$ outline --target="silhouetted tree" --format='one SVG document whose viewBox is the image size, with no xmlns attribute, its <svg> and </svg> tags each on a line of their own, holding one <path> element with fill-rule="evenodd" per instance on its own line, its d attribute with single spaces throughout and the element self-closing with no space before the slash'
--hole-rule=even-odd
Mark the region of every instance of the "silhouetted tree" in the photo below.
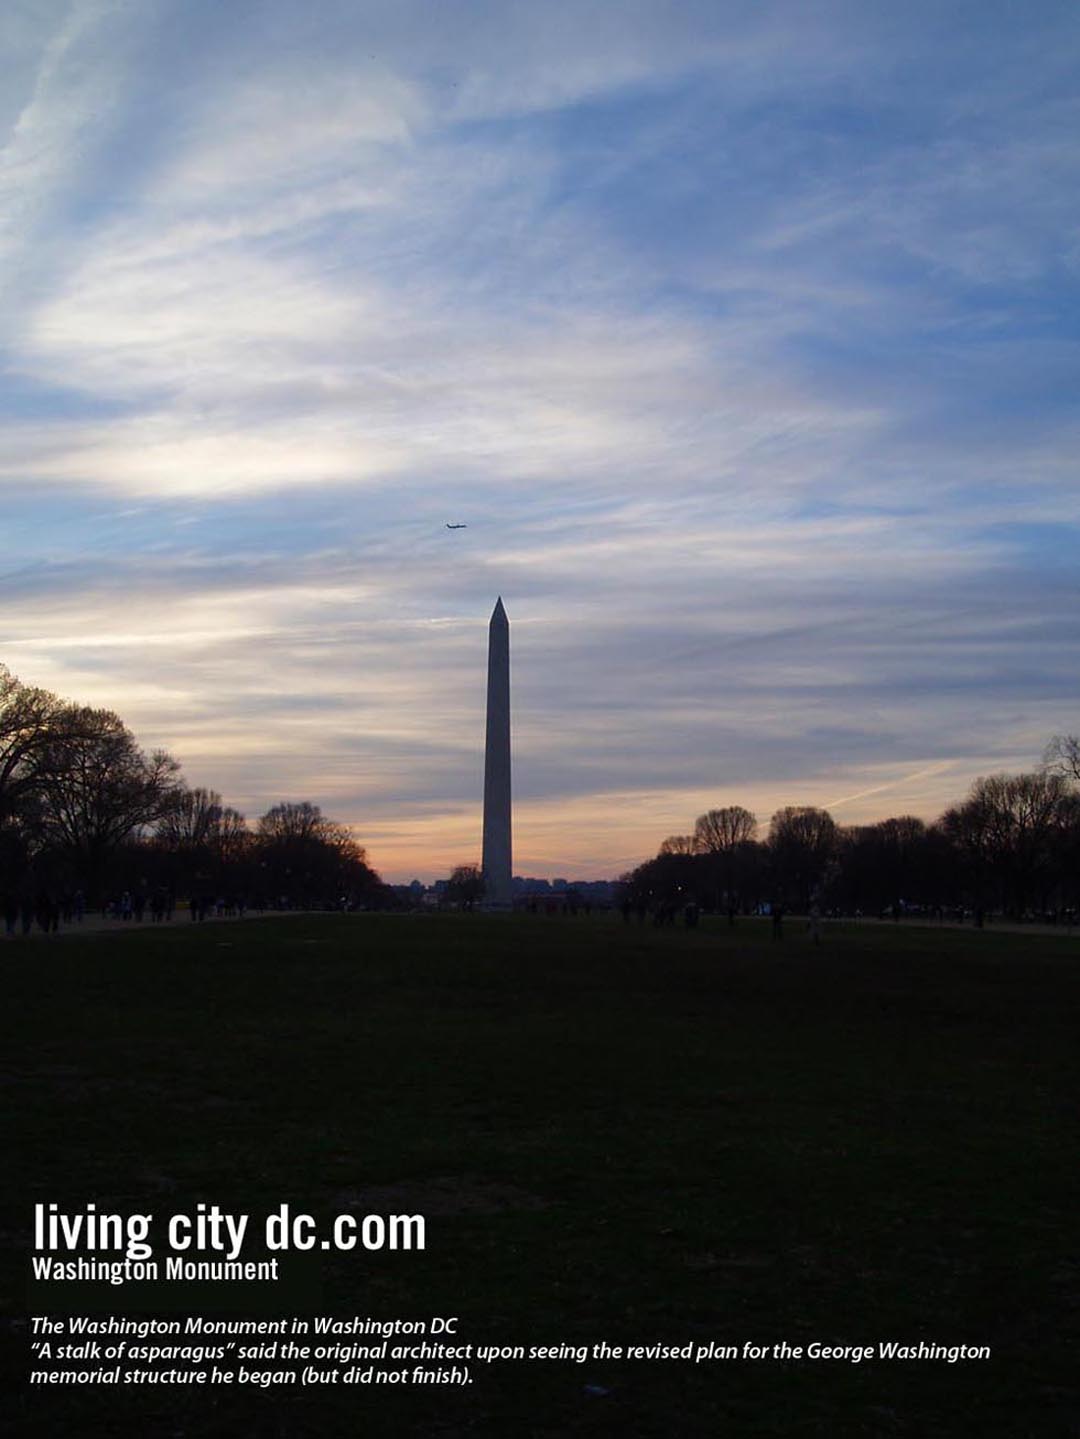
<svg viewBox="0 0 1080 1439">
<path fill-rule="evenodd" d="M 837 826 L 826 810 L 810 806 L 797 807 L 789 806 L 777 811 L 772 818 L 767 842 L 778 894 L 786 903 L 802 908 L 808 907 L 811 899 L 823 884 L 837 848 Z"/>
<path fill-rule="evenodd" d="M 830 901 L 849 911 L 876 912 L 892 906 L 898 913 L 901 904 L 933 907 L 952 899 L 956 876 L 953 847 L 939 826 L 929 826 L 914 816 L 900 816 L 871 825 L 846 827 L 838 832 L 837 868 L 829 890 Z"/>
<path fill-rule="evenodd" d="M 1043 902 L 1057 882 L 1057 859 L 1062 840 L 1071 832 L 1075 811 L 1075 798 L 1066 779 L 1060 774 L 1044 771 L 1030 774 L 981 777 L 974 782 L 967 801 L 945 814 L 942 823 L 968 856 L 975 906 L 980 910 L 991 897 L 1011 915 L 1022 916 L 1033 902 Z"/>
<path fill-rule="evenodd" d="M 1042 767 L 1044 771 L 1075 782 L 1080 782 L 1080 737 L 1073 735 L 1054 735 L 1044 751 Z"/>
<path fill-rule="evenodd" d="M 252 837 L 243 815 L 222 803 L 220 795 L 212 789 L 180 787 L 173 804 L 157 825 L 154 836 L 156 847 L 172 860 L 169 882 L 191 892 L 211 883 L 216 890 L 246 895 L 252 886 L 253 878 L 246 863 L 252 847 Z"/>
<path fill-rule="evenodd" d="M 117 714 L 64 702 L 48 691 L 27 686 L 0 665 L 0 887 L 7 895 L 32 885 L 56 892 L 80 888 L 99 900 L 122 886 L 161 897 L 181 884 L 205 897 L 208 887 L 227 897 L 266 897 L 288 891 L 297 902 L 382 904 L 390 897 L 348 829 L 327 820 L 317 806 L 307 803 L 277 805 L 261 818 L 256 838 L 239 812 L 223 804 L 217 791 L 184 786 L 177 762 L 163 750 L 144 752 Z"/>
<path fill-rule="evenodd" d="M 105 710 L 68 709 L 67 718 L 52 733 L 40 761 L 36 791 L 39 797 L 38 823 L 43 843 L 68 856 L 94 886 L 102 881 L 108 855 L 158 821 L 177 800 L 179 764 L 163 749 L 146 754 L 117 715 Z"/>
<path fill-rule="evenodd" d="M 915 816 L 903 816 L 882 821 L 874 827 L 877 853 L 877 868 L 886 903 L 897 913 L 903 904 L 913 900 L 919 887 L 919 859 L 925 842 L 927 830 L 925 822 Z"/>
<path fill-rule="evenodd" d="M 706 906 L 737 898 L 743 911 L 771 898 L 792 906 L 808 906 L 813 899 L 847 912 L 934 911 L 969 902 L 979 916 L 989 907 L 1001 907 L 1011 914 L 1059 913 L 1080 903 L 1080 795 L 1072 769 L 1080 744 L 1068 736 L 1055 739 L 1038 774 L 993 776 L 976 781 L 967 799 L 932 824 L 912 815 L 893 816 L 874 824 L 838 829 L 827 811 L 813 807 L 785 807 L 774 814 L 765 846 L 754 841 L 755 817 L 738 805 L 710 811 L 698 818 L 693 836 L 668 835 L 656 857 L 620 877 L 617 893 L 633 906 L 654 908 L 695 898 Z"/>
<path fill-rule="evenodd" d="M 1059 815 L 1059 828 L 1054 847 L 1054 869 L 1057 907 L 1064 909 L 1070 907 L 1075 911 L 1080 904 L 1080 794 L 1073 793 L 1063 802 Z"/>
<path fill-rule="evenodd" d="M 755 837 L 758 825 L 756 816 L 742 806 L 734 805 L 708 811 L 696 819 L 693 840 L 695 851 L 699 853 L 722 854 L 733 852 L 740 844 Z"/>
<path fill-rule="evenodd" d="M 212 836 L 221 821 L 223 807 L 220 794 L 213 790 L 182 786 L 178 790 L 174 804 L 156 827 L 156 839 L 166 850 L 177 853 L 196 852 L 208 848 Z"/>
<path fill-rule="evenodd" d="M 485 891 L 485 884 L 482 872 L 478 866 L 471 864 L 464 864 L 456 867 L 452 872 L 446 885 L 445 896 L 448 902 L 458 905 L 465 910 L 471 910 L 482 897 Z"/>
<path fill-rule="evenodd" d="M 212 856 L 218 864 L 226 868 L 235 866 L 248 858 L 251 854 L 254 838 L 247 824 L 245 816 L 233 807 L 225 806 L 209 839 L 209 847 Z M 359 846 L 361 857 L 365 852 Z"/>
<path fill-rule="evenodd" d="M 986 902 L 987 889 L 994 853 L 994 818 L 991 805 L 974 786 L 967 800 L 947 810 L 942 817 L 942 827 L 963 858 L 969 898 L 979 921 Z"/>
<path fill-rule="evenodd" d="M 306 905 L 335 905 L 344 900 L 350 903 L 370 902 L 381 897 L 381 883 L 366 862 L 366 851 L 352 837 L 347 828 L 325 818 L 319 806 L 306 802 L 285 802 L 275 806 L 259 819 L 254 842 L 255 856 L 275 898 L 286 897 L 290 903 Z"/>
<path fill-rule="evenodd" d="M 10 819 L 26 807 L 47 777 L 62 774 L 67 761 L 66 745 L 81 738 L 92 737 L 100 727 L 100 712 L 68 703 L 46 690 L 25 685 L 0 664 L 0 824 Z"/>
<path fill-rule="evenodd" d="M 708 871 L 712 881 L 716 908 L 726 908 L 733 919 L 740 900 L 739 867 L 737 860 L 744 852 L 744 846 L 754 839 L 758 825 L 756 815 L 741 806 L 733 805 L 708 811 L 696 819 L 693 840 L 695 853 L 708 856 Z"/>
</svg>

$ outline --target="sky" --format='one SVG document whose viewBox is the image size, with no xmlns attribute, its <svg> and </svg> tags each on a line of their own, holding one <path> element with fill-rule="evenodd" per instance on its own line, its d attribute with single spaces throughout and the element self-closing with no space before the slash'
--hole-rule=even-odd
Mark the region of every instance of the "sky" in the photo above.
<svg viewBox="0 0 1080 1439">
<path fill-rule="evenodd" d="M 435 878 L 479 857 L 487 619 L 501 594 L 512 625 L 516 873 L 600 879 L 638 864 L 707 808 L 740 802 L 764 822 L 782 804 L 825 804 L 840 824 L 942 812 L 981 774 L 1034 767 L 1050 735 L 1079 728 L 1080 333 L 1080 17 L 1072 3 L 659 0 L 229 0 L 8 0 L 0 19 L 0 660 L 25 681 L 120 713 L 146 748 L 160 746 L 252 820 L 279 800 L 309 800 L 352 829 L 385 879 Z"/>
</svg>

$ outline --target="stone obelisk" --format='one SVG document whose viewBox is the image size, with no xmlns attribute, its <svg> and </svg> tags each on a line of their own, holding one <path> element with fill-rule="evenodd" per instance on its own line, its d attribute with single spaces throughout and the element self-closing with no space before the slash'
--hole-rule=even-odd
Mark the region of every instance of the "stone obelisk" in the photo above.
<svg viewBox="0 0 1080 1439">
<path fill-rule="evenodd" d="M 484 908 L 500 909 L 512 907 L 510 688 L 509 665 L 509 622 L 500 596 L 492 613 L 489 630 L 482 867 L 485 884 Z"/>
</svg>

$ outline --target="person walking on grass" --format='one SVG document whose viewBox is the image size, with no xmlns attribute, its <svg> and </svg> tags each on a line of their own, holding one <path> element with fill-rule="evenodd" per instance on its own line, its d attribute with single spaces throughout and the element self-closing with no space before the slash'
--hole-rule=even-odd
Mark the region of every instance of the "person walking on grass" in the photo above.
<svg viewBox="0 0 1080 1439">
<path fill-rule="evenodd" d="M 771 936 L 774 941 L 781 941 L 783 938 L 783 923 L 784 909 L 782 903 L 778 901 L 771 906 L 772 924 Z"/>
<path fill-rule="evenodd" d="M 808 930 L 810 935 L 811 941 L 815 946 L 820 945 L 821 939 L 821 912 L 818 905 L 815 901 L 810 908 Z"/>
</svg>

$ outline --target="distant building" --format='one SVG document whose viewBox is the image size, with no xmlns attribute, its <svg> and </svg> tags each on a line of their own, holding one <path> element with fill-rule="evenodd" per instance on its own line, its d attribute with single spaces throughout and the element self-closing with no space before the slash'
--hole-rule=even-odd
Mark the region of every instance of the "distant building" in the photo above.
<svg viewBox="0 0 1080 1439">
<path fill-rule="evenodd" d="M 574 892 L 581 901 L 597 907 L 606 907 L 614 902 L 614 881 L 605 880 L 571 881 L 561 877 L 553 880 L 536 877 L 513 876 L 512 891 L 516 903 L 546 897 L 557 897 L 561 902 Z"/>
<path fill-rule="evenodd" d="M 552 881 L 542 877 L 514 876 L 512 880 L 512 897 L 515 904 L 522 905 L 533 899 L 552 898 L 564 902 L 573 893 L 579 900 L 598 908 L 610 906 L 614 901 L 615 883 L 607 880 L 571 881 L 564 879 Z M 417 878 L 410 883 L 391 885 L 390 889 L 405 906 L 412 908 L 435 908 L 444 903 L 448 880 L 442 879 L 427 887 Z"/>
</svg>

